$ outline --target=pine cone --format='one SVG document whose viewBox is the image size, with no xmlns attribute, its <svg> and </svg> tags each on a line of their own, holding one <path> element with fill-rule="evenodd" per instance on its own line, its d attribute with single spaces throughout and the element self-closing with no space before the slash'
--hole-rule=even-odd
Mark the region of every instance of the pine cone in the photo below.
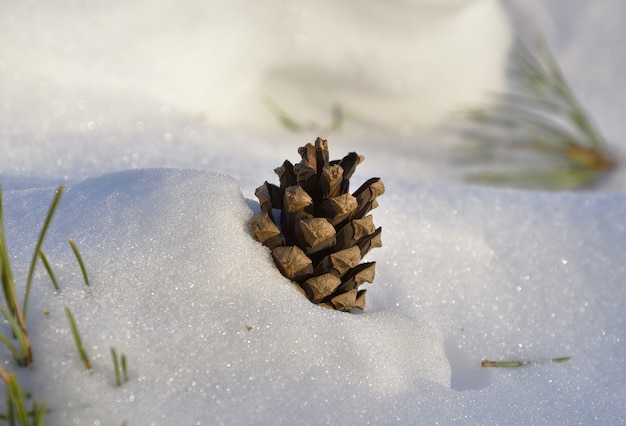
<svg viewBox="0 0 626 426">
<path fill-rule="evenodd" d="M 375 271 L 375 262 L 359 263 L 372 247 L 381 247 L 381 228 L 375 228 L 372 217 L 368 212 L 379 205 L 375 199 L 385 191 L 380 178 L 371 178 L 352 194 L 349 193 L 349 180 L 358 165 L 364 161 L 364 157 L 351 152 L 341 160 L 329 161 L 328 142 L 318 137 L 314 145 L 308 144 L 298 150 L 303 160 L 294 165 L 287 160 L 274 171 L 279 175 L 280 187 L 266 182 L 255 191 L 262 210 L 251 218 L 250 226 L 259 241 L 272 250 L 273 259 L 283 275 L 293 281 L 312 302 L 330 308 L 347 312 L 356 307 L 364 310 L 366 290 L 357 289 L 364 282 L 373 282 Z M 274 220 L 273 209 L 280 209 L 279 224 Z"/>
</svg>

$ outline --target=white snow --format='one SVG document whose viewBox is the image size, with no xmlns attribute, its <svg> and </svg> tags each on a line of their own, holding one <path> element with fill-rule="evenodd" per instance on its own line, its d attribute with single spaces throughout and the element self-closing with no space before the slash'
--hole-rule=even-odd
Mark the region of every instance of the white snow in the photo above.
<svg viewBox="0 0 626 426">
<path fill-rule="evenodd" d="M 27 369 L 17 367 L 4 347 L 0 349 L 4 369 L 17 372 L 24 387 L 48 405 L 47 424 L 350 424 L 615 424 L 625 422 L 626 217 L 623 170 L 607 181 L 608 192 L 549 193 L 465 186 L 445 158 L 446 141 L 438 130 L 420 128 L 500 82 L 512 29 L 499 3 L 490 1 L 415 1 L 387 8 L 367 4 L 345 26 L 346 42 L 333 44 L 323 78 L 308 85 L 295 70 L 285 79 L 269 80 L 270 69 L 290 66 L 290 59 L 316 64 L 315 56 L 291 56 L 287 44 L 312 40 L 311 28 L 334 9 L 331 3 L 269 2 L 267 8 L 246 8 L 243 0 L 225 8 L 203 2 L 116 2 L 105 10 L 94 2 L 59 1 L 10 3 L 0 18 L 0 148 L 0 166 L 7 240 L 20 296 L 39 230 L 58 182 L 66 182 L 66 191 L 43 247 L 62 288 L 56 293 L 41 264 L 37 266 L 27 320 L 36 361 Z M 246 224 L 257 204 L 252 192 L 265 180 L 278 181 L 271 170 L 287 159 L 298 161 L 296 148 L 314 140 L 315 135 L 282 133 L 271 114 L 264 118 L 256 105 L 266 82 L 283 94 L 288 110 L 322 122 L 328 110 L 322 95 L 344 79 L 356 79 L 339 101 L 359 116 L 341 133 L 328 135 L 333 159 L 355 150 L 367 158 L 355 175 L 355 185 L 373 175 L 381 176 L 387 189 L 373 215 L 376 225 L 383 227 L 383 246 L 367 255 L 377 262 L 377 279 L 369 286 L 366 311 L 352 315 L 312 306 L 275 268 L 268 250 L 255 241 Z M 562 10 L 556 2 L 510 1 L 504 3 L 518 31 L 525 32 L 529 16 L 554 25 L 545 30 L 574 85 L 583 91 L 616 152 L 624 152 L 623 102 L 612 95 L 625 87 L 620 79 L 594 81 L 594 70 L 613 79 L 626 59 L 621 48 L 626 32 L 613 16 L 626 17 L 622 3 L 608 0 Z M 611 17 L 611 31 L 585 34 L 566 44 L 563 32 L 572 35 L 571 20 L 579 22 L 586 9 L 595 11 L 589 19 L 598 29 L 602 16 Z M 62 307 L 71 307 L 94 368 L 86 371 L 77 354 Z M 516 369 L 482 369 L 481 359 L 544 361 L 570 355 L 572 360 L 562 364 L 540 362 Z M 416 43 L 394 44 L 405 31 L 388 25 L 403 15 L 430 23 L 413 34 Z M 419 68 L 431 79 L 415 78 L 394 102 L 389 80 L 398 66 L 406 78 Z M 110 347 L 128 356 L 129 382 L 116 387 Z M 329 32 L 347 19 L 349 1 L 325 22 L 317 47 L 323 52 Z M 87 266 L 92 285 L 87 289 L 67 239 L 75 239 Z M 472 75 L 458 67 L 481 57 L 484 70 Z M 365 72 L 368 54 L 374 67 L 389 57 L 408 60 Z M 597 56 L 594 45 L 610 53 L 587 65 L 582 58 Z M 413 121 L 399 117 L 415 103 L 420 104 Z M 254 50 L 248 40 L 260 30 L 266 31 Z M 468 57 L 445 50 L 447 45 L 473 53 Z M 350 63 L 362 73 L 342 74 Z M 467 93 L 452 97 L 455 87 L 466 87 Z M 422 54 L 406 59 L 413 46 Z M 355 52 L 349 62 L 341 53 Z"/>
</svg>

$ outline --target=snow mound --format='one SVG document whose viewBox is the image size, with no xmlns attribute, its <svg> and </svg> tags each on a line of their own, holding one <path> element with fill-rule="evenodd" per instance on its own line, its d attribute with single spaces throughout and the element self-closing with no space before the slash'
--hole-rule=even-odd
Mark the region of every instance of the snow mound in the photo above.
<svg viewBox="0 0 626 426">
<path fill-rule="evenodd" d="M 349 400 L 392 398 L 411 390 L 418 382 L 444 386 L 450 381 L 449 367 L 436 330 L 400 313 L 384 312 L 350 315 L 326 310 L 310 304 L 276 269 L 267 250 L 252 238 L 246 226 L 251 213 L 234 180 L 224 175 L 198 171 L 153 169 L 110 174 L 69 186 L 44 247 L 62 287 L 56 294 L 42 267 L 38 271 L 29 308 L 29 328 L 34 344 L 35 362 L 32 373 L 23 376 L 49 405 L 51 425 L 73 421 L 115 424 L 127 419 L 130 424 L 187 424 L 210 419 L 231 423 L 236 420 L 275 419 L 278 408 L 287 410 L 283 419 L 286 424 L 294 410 L 306 409 L 306 401 L 320 411 L 322 401 L 340 397 Z M 20 190 L 7 194 L 9 244 L 15 254 L 17 282 L 23 282 L 31 247 L 23 242 L 34 242 L 53 190 Z M 78 358 L 63 309 L 64 304 L 72 309 L 94 369 L 87 373 Z M 110 347 L 127 354 L 131 380 L 120 389 L 115 386 Z M 76 241 L 90 273 L 91 287 L 87 289 L 67 241 L 68 236 Z M 346 414 L 351 404 L 344 404 L 339 412 Z"/>
<path fill-rule="evenodd" d="M 370 254 L 378 263 L 378 278 L 371 288 L 365 313 L 349 314 L 327 310 L 309 303 L 274 267 L 268 250 L 254 240 L 246 225 L 252 211 L 232 178 L 216 173 L 176 169 L 149 169 L 114 173 L 69 185 L 44 246 L 62 288 L 55 293 L 42 267 L 37 268 L 28 321 L 36 361 L 29 370 L 16 369 L 27 387 L 48 403 L 50 424 L 84 423 L 107 424 L 170 424 L 243 423 L 288 424 L 301 418 L 314 425 L 341 422 L 345 424 L 448 421 L 499 422 L 618 422 L 624 397 L 624 322 L 626 298 L 621 280 L 626 272 L 626 199 L 616 196 L 527 193 L 435 184 L 410 184 L 390 178 L 382 207 L 375 211 L 376 223 L 383 226 L 384 247 Z M 6 223 L 17 283 L 24 283 L 30 254 L 53 191 L 49 189 L 13 190 L 5 194 Z M 78 358 L 62 306 L 72 308 L 93 368 L 87 372 Z M 115 386 L 110 347 L 127 354 L 130 378 L 121 388 Z M 479 368 L 482 358 L 538 360 L 527 368 L 490 370 Z M 87 289 L 66 239 L 70 236 L 78 243 L 93 283 Z M 551 364 L 543 361 L 556 356 L 574 356 L 568 364 Z"/>
</svg>

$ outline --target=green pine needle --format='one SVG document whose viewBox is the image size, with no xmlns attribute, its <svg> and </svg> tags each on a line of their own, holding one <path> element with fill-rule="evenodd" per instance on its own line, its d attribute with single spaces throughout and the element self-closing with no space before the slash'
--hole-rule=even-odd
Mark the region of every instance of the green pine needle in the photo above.
<svg viewBox="0 0 626 426">
<path fill-rule="evenodd" d="M 60 185 L 57 190 L 46 217 L 33 253 L 26 283 L 26 288 L 23 307 L 24 317 L 25 319 L 27 317 L 27 313 L 29 297 L 35 266 L 40 253 L 42 244 L 54 214 L 58 206 L 64 189 L 64 185 Z"/>
<path fill-rule="evenodd" d="M 29 365 L 32 361 L 32 354 L 30 342 L 26 328 L 26 322 L 19 305 L 16 293 L 14 280 L 11 269 L 7 245 L 5 236 L 3 216 L 2 189 L 0 185 L 0 279 L 2 283 L 3 294 L 7 309 L 2 308 L 2 314 L 11 325 L 14 335 L 17 339 L 22 352 L 21 356 L 15 358 L 19 365 Z M 5 337 L 2 342 L 8 341 L 9 340 Z M 12 353 L 15 352 L 8 346 Z"/>
<path fill-rule="evenodd" d="M 39 402 L 38 400 L 34 400 L 33 403 L 32 418 L 33 416 L 33 426 L 44 426 L 44 417 L 47 411 L 46 402 Z"/>
<path fill-rule="evenodd" d="M 122 376 L 124 383 L 128 381 L 127 367 L 126 362 L 126 356 L 123 352 L 118 360 L 117 352 L 114 347 L 110 349 L 113 361 L 116 383 L 118 387 L 122 385 Z M 121 365 L 121 370 L 122 374 L 120 374 L 120 363 Z"/>
<path fill-rule="evenodd" d="M 27 335 L 23 331 L 16 316 L 15 316 L 9 311 L 3 307 L 0 307 L 0 312 L 5 318 L 11 327 L 13 334 L 17 340 L 20 351 L 19 352 L 6 336 L 2 335 L 1 336 L 0 340 L 4 343 L 14 356 L 14 358 L 19 366 L 28 366 L 32 361 L 32 355 L 30 352 L 30 342 Z"/>
<path fill-rule="evenodd" d="M 330 123 L 326 125 L 322 125 L 318 123 L 310 121 L 306 122 L 302 122 L 297 120 L 291 116 L 275 102 L 269 98 L 266 98 L 265 101 L 268 108 L 276 117 L 284 128 L 294 133 L 309 132 L 318 135 L 324 135 L 336 132 L 341 130 L 343 126 L 351 117 L 345 113 L 341 105 L 333 104 L 330 111 Z"/>
<path fill-rule="evenodd" d="M 45 403 L 40 403 L 37 399 L 33 400 L 32 410 L 28 411 L 26 407 L 26 402 L 29 397 L 28 393 L 21 387 L 15 375 L 6 373 L 6 371 L 0 367 L 0 378 L 5 382 L 6 396 L 6 402 L 7 414 L 0 414 L 0 420 L 6 421 L 8 425 L 31 426 L 42 426 L 46 411 L 46 407 Z M 32 423 L 28 420 L 32 417 Z"/>
<path fill-rule="evenodd" d="M 120 370 L 117 353 L 114 347 L 111 347 L 110 350 L 112 356 L 114 367 L 114 369 L 116 384 L 119 388 L 121 385 L 121 379 Z"/>
<path fill-rule="evenodd" d="M 25 352 L 25 348 L 21 345 L 21 341 L 18 338 L 18 346 L 15 345 L 8 337 L 1 333 L 0 334 L 0 342 L 4 343 L 4 344 L 11 353 L 14 359 L 19 366 L 24 366 L 28 365 L 28 358 Z M 5 318 L 11 327 L 14 336 L 20 336 L 20 328 L 16 320 L 4 307 L 0 307 L 0 312 Z M 23 352 L 18 351 L 18 347 Z"/>
<path fill-rule="evenodd" d="M 90 369 L 91 365 L 85 349 L 82 342 L 77 326 L 71 311 L 66 304 L 64 307 L 67 318 L 70 325 L 71 330 L 74 340 L 76 346 L 80 357 L 86 369 Z"/>
<path fill-rule="evenodd" d="M 128 382 L 127 366 L 126 357 L 126 356 L 123 352 L 121 355 L 121 365 L 123 376 L 124 382 Z"/>
<path fill-rule="evenodd" d="M 13 408 L 8 411 L 13 414 L 13 415 L 20 425 L 28 425 L 28 414 L 25 401 L 26 399 L 26 393 L 19 384 L 14 374 L 11 374 L 6 382 L 7 391 L 7 395 L 10 402 L 9 405 Z"/>
<path fill-rule="evenodd" d="M 86 286 L 89 287 L 90 285 L 87 273 L 86 268 L 81 255 L 74 241 L 70 238 L 68 241 L 79 264 L 84 280 Z"/>
<path fill-rule="evenodd" d="M 502 361 L 495 361 L 483 360 L 481 363 L 481 367 L 486 368 L 492 367 L 497 368 L 513 368 L 525 366 L 532 364 L 545 363 L 547 362 L 552 363 L 562 363 L 571 360 L 571 355 L 566 357 L 554 358 L 547 360 L 539 361 L 541 360 L 527 361 L 514 360 Z"/>
<path fill-rule="evenodd" d="M 54 287 L 58 292 L 59 288 L 58 282 L 46 257 L 43 251 L 39 250 L 39 251 L 38 255 L 48 274 Z"/>
<path fill-rule="evenodd" d="M 17 298 L 15 291 L 14 281 L 10 265 L 8 250 L 5 237 L 3 215 L 2 188 L 0 185 L 0 278 L 2 282 L 3 295 L 9 310 L 14 313 L 18 307 L 16 302 Z"/>
</svg>

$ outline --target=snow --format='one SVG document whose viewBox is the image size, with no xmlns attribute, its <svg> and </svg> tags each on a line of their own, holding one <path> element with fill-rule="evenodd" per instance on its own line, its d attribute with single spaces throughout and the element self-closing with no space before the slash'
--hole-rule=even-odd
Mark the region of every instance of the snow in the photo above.
<svg viewBox="0 0 626 426">
<path fill-rule="evenodd" d="M 455 107 L 500 84 L 512 28 L 524 33 L 530 15 L 543 27 L 574 86 L 583 92 L 616 152 L 623 152 L 623 101 L 615 97 L 625 58 L 620 47 L 626 34 L 615 16 L 625 16 L 621 3 L 608 0 L 562 10 L 556 2 L 504 2 L 514 28 L 497 1 L 408 2 L 407 9 L 364 8 L 346 27 L 345 43 L 333 45 L 322 79 L 311 86 L 287 79 L 272 80 L 271 69 L 292 69 L 288 58 L 314 64 L 317 53 L 290 56 L 290 43 L 271 44 L 286 32 L 303 44 L 317 20 L 334 9 L 325 1 L 314 6 L 274 1 L 266 9 L 252 10 L 230 30 L 227 23 L 242 12 L 243 1 L 207 12 L 198 1 L 169 2 L 117 2 L 105 11 L 93 2 L 56 1 L 8 4 L 2 18 L 0 164 L 7 241 L 20 296 L 36 239 L 57 184 L 64 181 L 66 190 L 43 247 L 62 288 L 55 292 L 41 264 L 36 271 L 27 320 L 36 361 L 27 369 L 17 367 L 4 347 L 0 348 L 4 369 L 17 372 L 24 387 L 48 405 L 47 424 L 339 424 L 517 424 L 615 424 L 625 422 L 626 349 L 625 345 L 626 201 L 621 170 L 601 187 L 611 192 L 548 193 L 467 186 L 445 159 L 446 140 L 434 125 Z M 400 36 L 387 24 L 402 15 L 421 12 L 431 25 L 412 34 L 418 55 L 405 62 L 405 93 L 394 101 L 388 79 L 396 65 L 363 72 L 338 100 L 359 117 L 328 138 L 333 159 L 353 149 L 367 157 L 354 176 L 355 184 L 377 174 L 387 187 L 374 214 L 375 225 L 383 227 L 383 246 L 367 255 L 377 262 L 377 279 L 369 286 L 366 310 L 352 315 L 312 306 L 275 268 L 268 250 L 255 241 L 246 223 L 257 207 L 253 192 L 264 180 L 277 181 L 272 170 L 286 159 L 298 161 L 296 148 L 314 140 L 314 135 L 281 133 L 273 116 L 264 116 L 245 97 L 257 100 L 266 84 L 283 95 L 288 110 L 322 122 L 330 107 L 318 98 L 349 65 L 363 71 L 363 57 Z M 445 46 L 481 46 L 496 34 L 500 35 L 483 56 L 484 73 L 458 69 L 468 58 L 450 54 Z M 63 309 L 71 307 L 93 367 L 86 371 L 77 354 Z M 128 356 L 129 382 L 116 387 L 110 348 Z M 612 30 L 575 36 L 571 22 L 582 22 L 586 10 L 595 29 L 609 16 Z M 540 361 L 517 369 L 482 369 L 482 359 Z M 77 241 L 92 284 L 86 288 L 67 238 Z M 265 31 L 256 52 L 241 53 L 252 36 L 251 24 Z M 376 59 L 403 57 L 413 50 L 410 42 Z M 270 16 L 280 12 L 300 18 L 272 27 Z M 411 120 L 397 113 L 410 110 L 418 92 L 425 93 Z M 339 7 L 327 27 L 346 20 L 347 6 Z M 375 16 L 384 22 L 369 35 L 364 29 Z M 437 63 L 412 80 L 406 77 L 433 61 Z M 570 362 L 557 364 L 541 361 L 571 355 Z M 429 92 L 439 77 L 443 93 Z M 460 22 L 478 30 L 470 38 Z M 454 87 L 466 87 L 467 93 L 453 97 Z M 318 49 L 328 41 L 312 38 Z M 349 62 L 341 54 L 355 52 Z"/>
<path fill-rule="evenodd" d="M 300 118 L 326 122 L 333 104 L 340 104 L 361 121 L 392 126 L 410 126 L 442 120 L 453 104 L 480 99 L 486 86 L 496 88 L 503 83 L 502 67 L 493 66 L 505 62 L 511 34 L 504 12 L 496 0 L 469 2 L 450 0 L 444 2 L 414 1 L 397 8 L 372 2 L 366 7 L 354 7 L 355 3 L 320 2 L 273 0 L 259 4 L 244 0 L 234 0 L 225 5 L 218 1 L 113 1 L 104 8 L 98 4 L 64 1 L 12 5 L 2 19 L 4 73 L 11 83 L 8 89 L 17 91 L 11 102 L 28 103 L 19 99 L 20 88 L 29 87 L 49 109 L 45 118 L 49 119 L 70 108 L 66 101 L 106 106 L 112 93 L 125 93 L 124 103 L 138 99 L 156 99 L 192 115 L 202 115 L 209 123 L 255 129 L 267 129 L 275 120 L 264 102 L 267 97 Z M 479 50 L 482 60 L 470 63 L 465 55 Z M 462 73 L 469 77 L 463 81 L 457 77 Z M 490 25 L 482 25 L 483 20 L 491 20 Z"/>
</svg>

